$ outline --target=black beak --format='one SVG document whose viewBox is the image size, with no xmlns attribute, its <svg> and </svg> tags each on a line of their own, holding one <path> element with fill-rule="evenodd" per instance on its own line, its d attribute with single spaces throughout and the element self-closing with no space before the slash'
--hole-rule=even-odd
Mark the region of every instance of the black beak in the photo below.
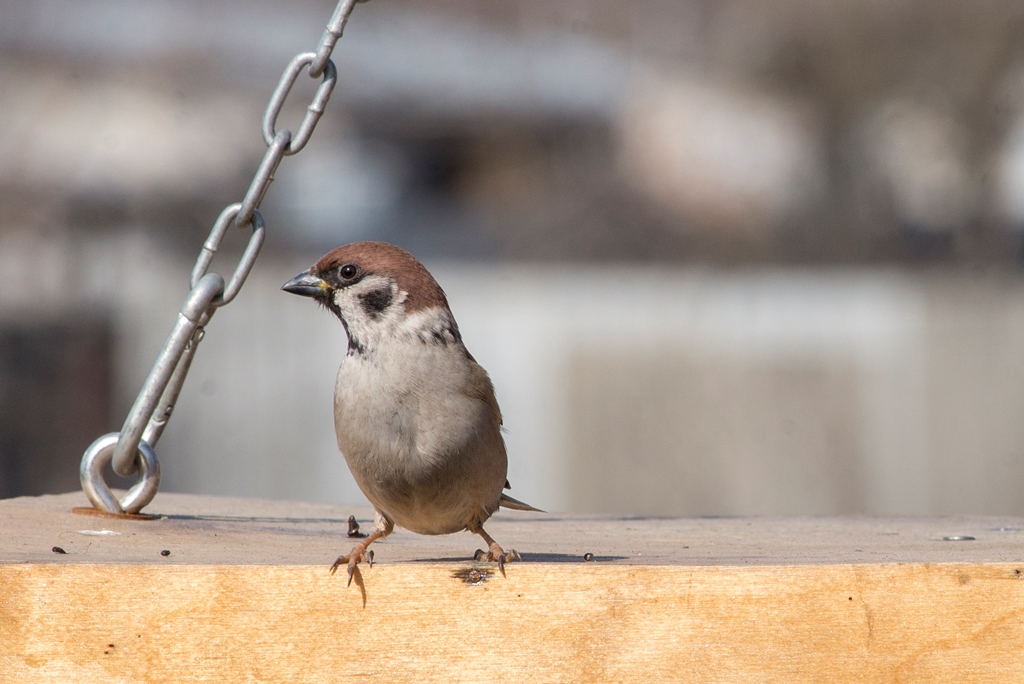
<svg viewBox="0 0 1024 684">
<path fill-rule="evenodd" d="M 310 297 L 323 297 L 331 289 L 330 285 L 320 278 L 312 274 L 308 270 L 291 279 L 283 285 L 281 289 L 287 292 L 298 295 Z"/>
</svg>

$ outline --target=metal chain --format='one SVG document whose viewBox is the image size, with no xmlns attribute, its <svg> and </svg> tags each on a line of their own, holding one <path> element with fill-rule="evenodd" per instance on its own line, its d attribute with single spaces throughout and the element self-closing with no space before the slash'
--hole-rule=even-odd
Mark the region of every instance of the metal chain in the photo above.
<svg viewBox="0 0 1024 684">
<path fill-rule="evenodd" d="M 197 348 L 216 309 L 231 302 L 238 293 L 255 262 L 265 238 L 264 221 L 258 209 L 284 156 L 296 154 L 304 148 L 324 111 L 337 80 L 336 68 L 330 57 L 355 4 L 367 0 L 339 0 L 316 51 L 298 54 L 289 63 L 271 97 L 262 122 L 263 136 L 268 148 L 242 201 L 224 208 L 203 246 L 191 275 L 191 290 L 165 343 L 120 431 L 99 437 L 84 453 L 80 468 L 80 479 L 84 491 L 96 509 L 113 514 L 137 513 L 153 499 L 159 486 L 160 468 L 154 448 L 170 417 Z M 295 82 L 305 67 L 311 78 L 323 78 L 295 135 L 286 129 L 276 130 L 277 119 Z M 230 280 L 207 270 L 230 225 L 252 228 L 248 244 Z M 117 475 L 127 477 L 138 471 L 141 479 L 120 499 L 115 497 L 103 479 L 102 469 L 109 461 Z"/>
</svg>

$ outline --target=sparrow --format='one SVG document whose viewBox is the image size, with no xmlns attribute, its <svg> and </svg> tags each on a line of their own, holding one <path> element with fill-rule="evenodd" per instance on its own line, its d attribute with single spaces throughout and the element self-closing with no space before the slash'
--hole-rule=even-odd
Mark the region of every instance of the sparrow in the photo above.
<svg viewBox="0 0 1024 684">
<path fill-rule="evenodd" d="M 337 557 L 330 573 L 347 564 L 350 585 L 359 562 L 373 563 L 369 544 L 390 534 L 396 525 L 422 535 L 443 535 L 465 530 L 481 535 L 489 550 L 477 550 L 474 558 L 495 561 L 504 576 L 506 563 L 519 558 L 516 550 L 505 551 L 482 527 L 498 508 L 540 511 L 507 495 L 507 456 L 502 431 L 502 418 L 490 377 L 466 348 L 443 290 L 423 265 L 405 250 L 384 242 L 359 242 L 337 248 L 282 286 L 283 291 L 312 298 L 337 317 L 346 331 L 347 349 L 337 375 L 334 397 L 334 414 L 337 443 L 358 486 L 375 509 L 374 530 L 348 554 Z"/>
</svg>

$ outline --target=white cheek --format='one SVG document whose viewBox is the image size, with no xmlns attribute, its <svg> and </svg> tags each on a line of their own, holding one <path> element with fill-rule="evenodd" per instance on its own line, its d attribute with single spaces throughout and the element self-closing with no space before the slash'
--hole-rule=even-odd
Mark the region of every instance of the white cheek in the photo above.
<svg viewBox="0 0 1024 684">
<path fill-rule="evenodd" d="M 375 275 L 367 277 L 353 285 L 336 289 L 333 294 L 333 300 L 335 304 L 341 311 L 349 324 L 357 319 L 364 319 L 368 317 L 362 305 L 360 297 L 368 293 L 386 288 L 394 288 L 394 283 L 390 278 Z M 405 297 L 395 297 L 396 304 Z"/>
<path fill-rule="evenodd" d="M 404 318 L 404 302 L 407 296 L 406 292 L 396 292 L 397 288 L 393 280 L 387 277 L 374 275 L 367 277 L 351 286 L 337 289 L 333 295 L 333 301 L 340 311 L 348 329 L 349 335 L 365 348 L 375 349 L 396 336 Z M 370 314 L 364 307 L 363 296 L 389 287 L 394 294 L 392 301 L 382 312 Z"/>
<path fill-rule="evenodd" d="M 352 308 L 353 300 L 352 294 L 348 288 L 344 288 L 335 290 L 332 295 L 333 303 L 348 317 L 351 313 L 350 309 Z"/>
</svg>

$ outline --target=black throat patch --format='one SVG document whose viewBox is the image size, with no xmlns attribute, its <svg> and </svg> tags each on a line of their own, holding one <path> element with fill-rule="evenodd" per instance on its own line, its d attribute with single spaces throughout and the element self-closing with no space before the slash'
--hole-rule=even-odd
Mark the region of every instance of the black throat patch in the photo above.
<svg viewBox="0 0 1024 684">
<path fill-rule="evenodd" d="M 391 304 L 395 297 L 394 288 L 390 286 L 379 289 L 370 291 L 359 295 L 360 304 L 367 315 L 372 319 L 378 319 Z"/>
<path fill-rule="evenodd" d="M 349 329 L 348 323 L 342 314 L 341 310 L 335 303 L 332 297 L 318 297 L 317 301 L 337 317 L 342 324 L 345 330 L 348 344 L 347 351 L 347 355 L 356 355 L 361 356 L 365 354 L 365 348 L 359 340 L 354 338 Z"/>
</svg>

